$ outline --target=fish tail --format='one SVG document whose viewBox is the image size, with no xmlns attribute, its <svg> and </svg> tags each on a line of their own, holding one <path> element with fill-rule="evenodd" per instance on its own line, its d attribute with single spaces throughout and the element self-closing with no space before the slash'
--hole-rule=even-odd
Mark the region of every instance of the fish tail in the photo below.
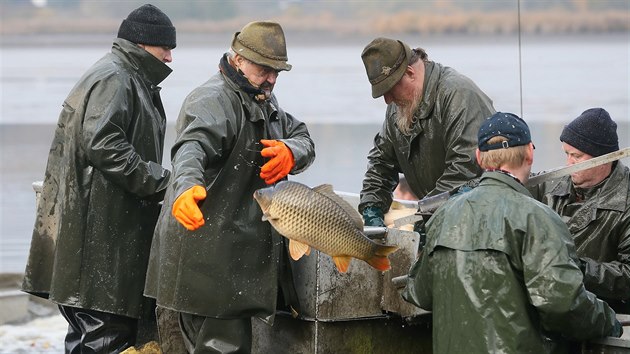
<svg viewBox="0 0 630 354">
<path fill-rule="evenodd" d="M 369 265 L 376 269 L 380 271 L 386 271 L 391 269 L 390 260 L 386 257 L 398 249 L 398 246 L 393 246 L 377 245 L 373 256 L 366 261 Z"/>
<path fill-rule="evenodd" d="M 386 271 L 390 269 L 391 269 L 391 267 L 389 259 L 385 256 L 373 255 L 370 259 L 366 260 L 367 263 L 374 268 L 380 271 Z"/>
</svg>

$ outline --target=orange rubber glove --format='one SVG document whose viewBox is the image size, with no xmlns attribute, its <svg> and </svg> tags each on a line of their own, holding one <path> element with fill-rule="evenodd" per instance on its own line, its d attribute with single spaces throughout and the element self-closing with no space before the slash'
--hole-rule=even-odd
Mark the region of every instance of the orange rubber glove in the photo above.
<svg viewBox="0 0 630 354">
<path fill-rule="evenodd" d="M 294 158 L 291 151 L 283 142 L 276 140 L 263 140 L 259 141 L 266 147 L 261 152 L 262 157 L 270 157 L 271 159 L 262 166 L 260 176 L 265 182 L 270 185 L 283 178 L 291 171 L 295 164 Z"/>
<path fill-rule="evenodd" d="M 206 198 L 206 191 L 204 187 L 196 185 L 183 192 L 180 196 L 178 196 L 173 205 L 172 214 L 185 228 L 192 231 L 202 226 L 205 222 L 201 211 L 197 204 L 197 202 Z"/>
</svg>

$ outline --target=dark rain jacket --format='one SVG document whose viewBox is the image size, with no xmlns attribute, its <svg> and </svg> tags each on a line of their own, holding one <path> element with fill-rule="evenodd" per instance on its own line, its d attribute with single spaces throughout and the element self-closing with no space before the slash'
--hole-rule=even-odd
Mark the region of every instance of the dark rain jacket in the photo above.
<svg viewBox="0 0 630 354">
<path fill-rule="evenodd" d="M 359 208 L 360 212 L 367 206 L 375 206 L 386 212 L 392 200 L 392 192 L 398 182 L 398 174 L 403 173 L 415 195 L 422 198 L 450 190 L 480 175 L 481 171 L 475 160 L 475 150 L 477 146 L 477 132 L 481 122 L 495 112 L 490 99 L 468 78 L 453 69 L 428 60 L 425 64 L 424 92 L 422 100 L 415 113 L 413 126 L 410 135 L 403 135 L 396 125 L 397 106 L 393 103 L 388 105 L 385 119 L 381 131 L 374 137 L 374 145 L 368 155 L 368 168 L 364 178 Z"/>
<path fill-rule="evenodd" d="M 159 203 L 167 186 L 170 173 L 161 166 L 166 120 L 157 85 L 171 73 L 170 68 L 145 50 L 126 40 L 115 39 L 112 50 L 90 68 L 74 87 L 64 102 L 50 151 L 41 195 L 38 207 L 29 257 L 22 290 L 49 298 L 59 304 L 135 317 L 140 315 L 145 274 L 153 231 L 159 211 Z"/>
<path fill-rule="evenodd" d="M 485 172 L 478 188 L 451 199 L 436 212 L 427 223 L 427 244 L 420 259 L 411 268 L 409 281 L 402 294 L 406 300 L 433 313 L 433 353 L 546 353 L 542 335 L 543 330 L 560 332 L 569 338 L 586 339 L 612 334 L 616 314 L 607 304 L 585 290 L 570 234 L 561 219 L 547 206 L 533 199 L 525 187 L 510 176 L 497 172 Z"/>
<path fill-rule="evenodd" d="M 313 162 L 315 156 L 313 143 L 305 125 L 278 107 L 275 97 L 259 104 L 220 71 L 187 96 L 183 104 L 177 123 L 178 136 L 172 150 L 173 178 L 166 194 L 164 206 L 154 235 L 146 283 L 145 294 L 156 299 L 159 306 L 182 312 L 217 318 L 269 317 L 275 312 L 278 278 L 278 260 L 283 244 L 279 235 L 271 232 L 271 224 L 262 221 L 262 212 L 253 198 L 254 191 L 267 186 L 259 176 L 260 168 L 267 160 L 261 157 L 261 139 L 275 139 L 283 141 L 292 151 L 295 161 L 292 174 L 301 172 Z M 181 193 L 196 185 L 205 186 L 208 197 L 199 205 L 206 224 L 194 231 L 188 231 L 171 214 L 173 202 Z"/>
<path fill-rule="evenodd" d="M 586 192 L 588 196 L 584 202 L 576 203 L 576 193 L 569 175 L 556 182 L 552 182 L 542 185 L 542 200 L 559 214 L 568 226 L 576 246 L 577 254 L 582 261 L 586 288 L 607 301 L 617 312 L 630 313 L 630 306 L 627 302 L 630 298 L 630 169 L 618 161 L 610 176 L 599 185 Z"/>
</svg>

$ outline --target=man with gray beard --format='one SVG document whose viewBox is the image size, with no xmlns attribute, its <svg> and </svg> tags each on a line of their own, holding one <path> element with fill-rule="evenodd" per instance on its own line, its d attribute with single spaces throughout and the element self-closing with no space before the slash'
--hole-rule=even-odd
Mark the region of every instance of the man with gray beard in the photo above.
<svg viewBox="0 0 630 354">
<path fill-rule="evenodd" d="M 413 193 L 420 199 L 451 190 L 480 175 L 480 168 L 475 162 L 476 134 L 483 120 L 495 113 L 491 100 L 473 81 L 451 68 L 429 60 L 426 52 L 420 48 L 412 49 L 402 41 L 385 38 L 376 38 L 366 46 L 361 55 L 372 90 L 373 99 L 383 96 L 387 106 L 386 117 L 381 130 L 374 138 L 374 145 L 368 155 L 368 167 L 363 181 L 359 209 L 367 226 L 384 226 L 383 215 L 387 212 L 392 201 L 392 193 L 399 181 L 399 172 L 405 176 Z"/>
</svg>

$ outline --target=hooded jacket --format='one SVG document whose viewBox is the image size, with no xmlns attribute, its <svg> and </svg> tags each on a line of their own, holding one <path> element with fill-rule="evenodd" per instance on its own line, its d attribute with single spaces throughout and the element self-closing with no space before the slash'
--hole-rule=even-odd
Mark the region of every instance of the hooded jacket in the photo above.
<svg viewBox="0 0 630 354">
<path fill-rule="evenodd" d="M 110 52 L 91 67 L 81 78 L 64 101 L 49 155 L 32 238 L 31 247 L 22 290 L 48 298 L 58 304 L 107 312 L 137 318 L 141 313 L 143 298 L 142 293 L 152 234 L 160 208 L 159 204 L 168 183 L 170 172 L 161 166 L 166 119 L 157 85 L 170 74 L 171 69 L 147 51 L 124 39 L 116 39 Z"/>
<path fill-rule="evenodd" d="M 254 191 L 267 186 L 259 176 L 261 166 L 266 162 L 261 155 L 260 139 L 276 139 L 285 143 L 292 151 L 296 163 L 291 174 L 300 173 L 314 161 L 314 144 L 305 125 L 280 108 L 274 95 L 268 100 L 258 103 L 225 73 L 219 72 L 189 94 L 183 104 L 177 123 L 177 138 L 172 151 L 173 179 L 166 193 L 164 206 L 155 231 L 146 283 L 145 294 L 156 299 L 159 306 L 173 310 L 202 316 L 219 318 L 270 317 L 275 313 L 280 252 L 284 251 L 281 236 L 272 232 L 270 223 L 262 221 L 262 211 L 253 198 Z M 205 186 L 208 196 L 199 205 L 206 223 L 195 231 L 186 230 L 171 214 L 172 206 L 178 195 L 196 185 Z"/>
<path fill-rule="evenodd" d="M 477 132 L 482 121 L 495 113 L 491 100 L 468 78 L 453 69 L 428 60 L 425 64 L 424 90 L 421 103 L 415 113 L 410 135 L 404 135 L 396 125 L 397 107 L 394 103 L 388 105 L 385 119 L 381 131 L 374 137 L 374 144 L 368 155 L 368 168 L 363 181 L 359 210 L 361 211 L 368 206 L 376 206 L 386 213 L 392 200 L 392 192 L 398 182 L 398 174 L 403 173 L 415 195 L 420 198 L 451 190 L 480 175 L 481 171 L 476 162 L 474 154 L 477 144 Z"/>
<path fill-rule="evenodd" d="M 435 212 L 427 224 L 427 244 L 420 258 L 411 268 L 409 281 L 402 294 L 406 300 L 433 313 L 433 348 L 435 353 L 546 353 L 548 348 L 543 341 L 543 331 L 557 332 L 567 337 L 582 340 L 610 335 L 615 325 L 615 312 L 604 302 L 585 290 L 570 234 L 561 219 L 547 206 L 533 199 L 525 187 L 511 177 L 498 172 L 487 172 L 482 175 L 480 185 L 471 191 L 452 198 Z"/>
<path fill-rule="evenodd" d="M 567 224 L 575 242 L 577 255 L 581 258 L 584 275 L 584 282 L 587 289 L 608 302 L 617 312 L 630 313 L 630 306 L 627 302 L 630 298 L 630 169 L 618 161 L 611 174 L 601 185 L 592 188 L 588 193 L 589 197 L 582 203 L 575 203 L 576 192 L 569 175 L 556 182 L 551 182 L 542 186 L 542 200 L 559 214 Z"/>
</svg>

